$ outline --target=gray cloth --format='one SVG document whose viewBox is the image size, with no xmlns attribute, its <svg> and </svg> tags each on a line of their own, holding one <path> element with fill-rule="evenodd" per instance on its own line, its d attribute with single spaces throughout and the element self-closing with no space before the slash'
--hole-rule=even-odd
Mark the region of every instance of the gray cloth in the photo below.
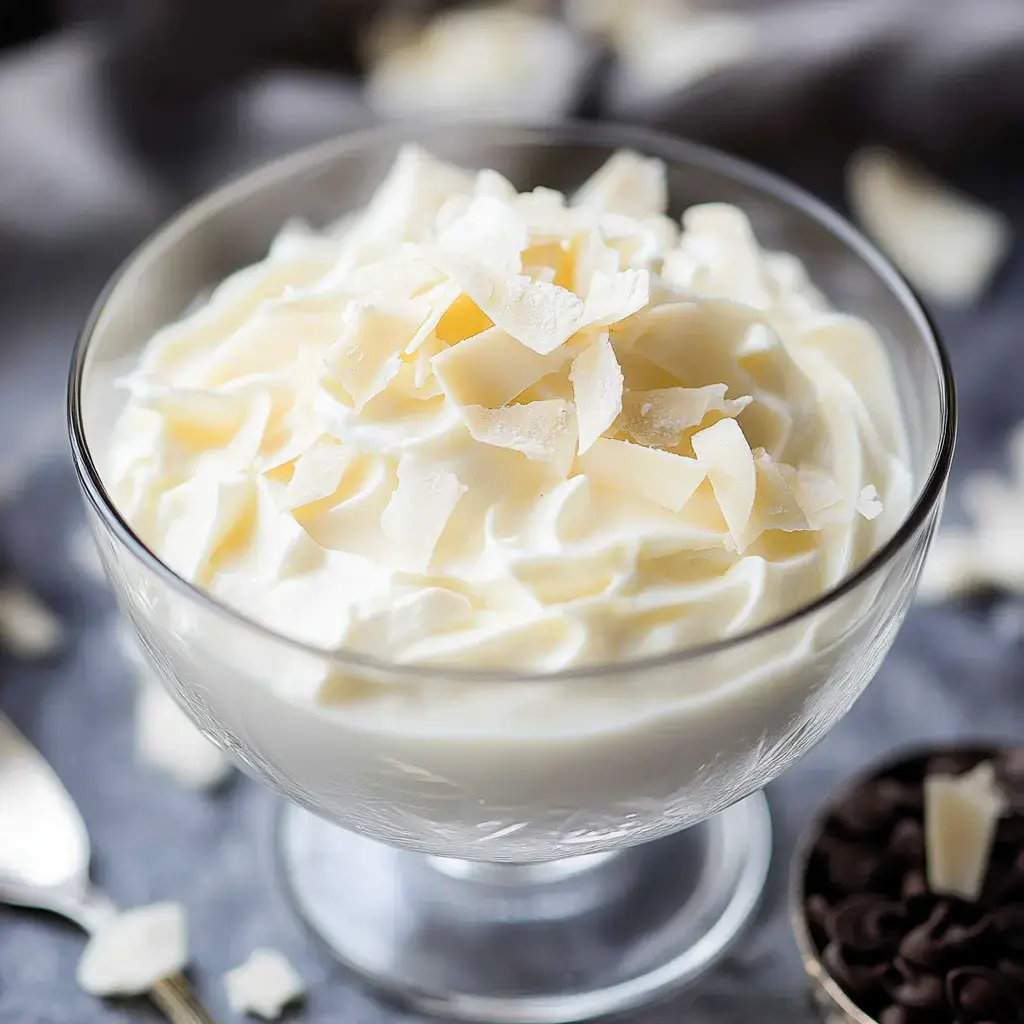
<svg viewBox="0 0 1024 1024">
<path fill-rule="evenodd" d="M 96 43 L 88 36 L 72 36 L 40 46 L 0 69 L 0 471 L 0 536 L 7 564 L 69 624 L 69 646 L 50 663 L 20 663 L 1 655 L 0 704 L 50 759 L 82 808 L 94 840 L 96 878 L 126 905 L 173 897 L 188 905 L 196 983 L 222 1021 L 232 1020 L 219 977 L 258 945 L 275 945 L 290 955 L 311 987 L 305 1021 L 395 1022 L 401 1016 L 377 1004 L 344 976 L 290 914 L 276 879 L 270 840 L 276 797 L 241 777 L 221 792 L 206 797 L 188 792 L 137 760 L 133 748 L 131 674 L 114 646 L 112 601 L 71 560 L 71 537 L 83 518 L 64 439 L 63 394 L 70 345 L 91 303 L 118 259 L 178 201 L 179 193 L 158 184 L 124 152 L 95 97 Z M 669 1006 L 635 1015 L 638 1021 L 708 1024 L 798 1024 L 810 1020 L 801 970 L 785 917 L 786 876 L 794 839 L 828 792 L 849 772 L 888 750 L 925 737 L 987 736 L 1019 741 L 1024 733 L 1024 704 L 1020 699 L 1024 625 L 1020 604 L 1002 600 L 992 606 L 915 608 L 878 677 L 847 719 L 812 753 L 769 788 L 778 837 L 773 876 L 760 920 L 713 976 Z M 1024 256 L 1018 251 L 986 300 L 972 312 L 938 315 L 952 350 L 962 394 L 961 438 L 954 481 L 969 467 L 996 465 L 1006 428 L 1022 416 L 1019 326 L 1024 314 Z M 152 1018 L 145 1006 L 100 1004 L 76 990 L 73 978 L 82 936 L 51 919 L 0 908 L 0 1020 L 7 1024 L 87 1024 Z M 352 88 L 317 75 L 265 75 L 246 101 L 248 114 L 196 170 L 196 184 L 306 141 L 335 133 L 366 117 Z M 1024 191 L 1012 175 L 978 170 L 973 185 L 980 196 L 1001 206 L 1024 230 Z M 802 181 L 836 202 L 834 166 L 808 166 Z"/>
</svg>

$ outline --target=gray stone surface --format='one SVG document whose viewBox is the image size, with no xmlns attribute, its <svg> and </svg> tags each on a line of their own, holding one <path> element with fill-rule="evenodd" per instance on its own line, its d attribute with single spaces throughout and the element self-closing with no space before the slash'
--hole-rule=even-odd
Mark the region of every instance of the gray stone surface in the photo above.
<svg viewBox="0 0 1024 1024">
<path fill-rule="evenodd" d="M 310 984 L 309 1000 L 296 1021 L 385 1022 L 401 1019 L 348 981 L 290 914 L 276 877 L 270 842 L 276 803 L 274 795 L 239 776 L 214 795 L 189 793 L 136 759 L 133 748 L 131 677 L 114 641 L 112 600 L 71 559 L 71 540 L 83 518 L 63 433 L 64 378 L 75 332 L 108 273 L 150 224 L 160 204 L 134 201 L 119 217 L 103 206 L 104 229 L 91 222 L 87 235 L 32 248 L 5 236 L 0 209 L 0 539 L 5 573 L 16 573 L 69 624 L 69 646 L 57 660 L 31 665 L 0 655 L 0 705 L 46 754 L 77 800 L 93 836 L 96 879 L 126 905 L 173 897 L 189 907 L 195 983 L 221 1020 L 232 1021 L 219 977 L 261 943 L 283 948 Z M 837 781 L 877 756 L 922 738 L 985 736 L 1020 742 L 1024 733 L 1024 607 L 1003 600 L 994 604 L 914 610 L 875 682 L 850 715 L 822 744 L 769 789 L 778 839 L 773 875 L 760 919 L 714 975 L 670 1005 L 636 1015 L 637 1021 L 782 1024 L 810 1021 L 800 966 L 785 917 L 786 874 L 794 840 Z M 989 296 L 972 312 L 937 315 L 952 351 L 961 390 L 961 431 L 950 514 L 955 516 L 955 484 L 969 468 L 997 464 L 1007 427 L 1024 416 L 1024 342 L 1024 254 L 1019 247 Z M 72 978 L 83 937 L 54 919 L 0 908 L 0 1022 L 7 1024 L 90 1024 L 155 1018 L 143 1003 L 102 1004 L 78 991 Z M 1006 209 L 1024 230 L 1024 190 L 1010 180 L 978 174 L 975 191 Z M 810 165 L 788 169 L 833 200 L 836 168 Z M 247 160 L 300 140 L 260 135 Z M 329 119 L 305 130 L 310 136 L 335 130 Z"/>
</svg>

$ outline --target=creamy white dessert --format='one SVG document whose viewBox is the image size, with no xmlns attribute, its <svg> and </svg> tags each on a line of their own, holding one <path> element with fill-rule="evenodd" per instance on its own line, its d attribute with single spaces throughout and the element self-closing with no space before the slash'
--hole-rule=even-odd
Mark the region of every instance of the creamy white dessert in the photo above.
<svg viewBox="0 0 1024 1024">
<path fill-rule="evenodd" d="M 259 771 L 325 815 L 366 833 L 434 852 L 511 860 L 601 849 L 616 836 L 650 837 L 694 822 L 762 783 L 827 731 L 861 691 L 892 639 L 870 611 L 884 575 L 821 614 L 710 659 L 684 660 L 638 674 L 628 662 L 743 634 L 813 600 L 856 568 L 896 529 L 913 495 L 902 416 L 884 344 L 869 324 L 831 309 L 794 256 L 762 250 L 741 210 L 714 203 L 668 217 L 665 169 L 659 161 L 619 152 L 569 199 L 545 187 L 521 194 L 497 172 L 461 170 L 408 147 L 365 209 L 320 233 L 296 222 L 283 228 L 263 262 L 235 274 L 184 317 L 153 336 L 127 377 L 103 475 L 121 512 L 144 541 L 179 574 L 275 632 L 328 652 L 361 652 L 393 665 L 428 666 L 430 673 L 391 673 L 294 650 L 203 610 L 121 559 L 130 609 L 159 670 L 203 724 Z M 520 682 L 445 677 L 447 668 L 540 675 Z M 597 677 L 545 680 L 552 671 L 610 665 Z M 850 636 L 865 640 L 851 662 Z"/>
<path fill-rule="evenodd" d="M 571 200 L 543 187 L 521 195 L 496 172 L 465 173 L 409 148 L 359 220 L 320 236 L 293 224 L 283 231 L 264 262 L 229 278 L 199 309 L 155 336 L 126 382 L 131 398 L 115 430 L 112 466 L 115 500 L 139 534 L 175 571 L 268 626 L 325 649 L 353 648 L 391 661 L 544 671 L 656 654 L 745 632 L 810 601 L 857 566 L 904 513 L 909 495 L 899 411 L 883 347 L 867 323 L 830 312 L 793 258 L 761 252 L 740 210 L 711 204 L 686 211 L 682 232 L 668 216 L 661 163 L 620 152 Z"/>
</svg>

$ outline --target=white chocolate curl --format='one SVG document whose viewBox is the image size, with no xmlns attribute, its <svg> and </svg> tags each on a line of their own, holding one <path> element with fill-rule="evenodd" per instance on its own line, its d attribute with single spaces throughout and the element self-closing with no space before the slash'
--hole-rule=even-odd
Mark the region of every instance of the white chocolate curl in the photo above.
<svg viewBox="0 0 1024 1024">
<path fill-rule="evenodd" d="M 904 444 L 884 347 L 869 326 L 831 312 L 794 258 L 762 251 L 743 212 L 720 204 L 690 209 L 680 224 L 668 218 L 665 169 L 659 161 L 620 151 L 571 198 L 545 187 L 521 194 L 496 171 L 467 172 L 408 147 L 365 210 L 324 234 L 290 224 L 264 261 L 224 282 L 200 308 L 153 337 L 127 384 L 127 404 L 114 431 L 109 476 L 119 507 L 146 542 L 175 568 L 255 619 L 324 649 L 354 648 L 389 660 L 548 670 L 657 652 L 743 633 L 811 599 L 853 569 L 891 533 L 909 501 Z M 321 697 L 338 700 L 359 688 L 332 686 Z"/>
<path fill-rule="evenodd" d="M 986 762 L 959 776 L 929 775 L 924 782 L 924 815 L 928 887 L 936 894 L 957 896 L 974 902 L 982 892 L 999 818 L 1006 808 L 1005 798 L 996 786 L 993 765 Z"/>
</svg>

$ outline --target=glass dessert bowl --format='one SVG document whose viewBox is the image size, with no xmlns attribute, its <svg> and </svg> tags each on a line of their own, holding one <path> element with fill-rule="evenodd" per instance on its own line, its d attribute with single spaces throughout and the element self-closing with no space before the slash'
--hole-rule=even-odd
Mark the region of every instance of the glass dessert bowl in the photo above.
<svg viewBox="0 0 1024 1024">
<path fill-rule="evenodd" d="M 493 1022 L 569 1021 L 627 1009 L 691 981 L 716 962 L 754 911 L 767 873 L 772 832 L 761 788 L 826 734 L 873 677 L 909 605 L 939 515 L 954 441 L 954 399 L 948 363 L 926 317 L 905 284 L 872 247 L 833 213 L 792 187 L 722 155 L 663 136 L 611 126 L 522 127 L 471 124 L 371 130 L 315 147 L 232 182 L 181 213 L 131 257 L 102 297 L 76 349 L 68 398 L 72 448 L 103 562 L 124 611 L 160 678 L 203 731 L 247 771 L 288 796 L 278 835 L 282 872 L 300 915 L 342 961 L 374 983 L 430 1012 Z M 410 663 L 304 643 L 242 613 L 179 575 L 144 544 L 111 497 L 103 460 L 122 398 L 114 385 L 154 334 L 232 272 L 260 258 L 282 223 L 295 216 L 319 225 L 361 208 L 402 145 L 412 141 L 463 167 L 495 169 L 522 189 L 540 185 L 573 190 L 620 148 L 663 160 L 671 214 L 700 203 L 735 203 L 750 219 L 761 242 L 802 259 L 832 306 L 868 320 L 884 341 L 906 436 L 907 510 L 854 571 L 807 603 L 740 635 L 683 650 L 543 672 Z"/>
</svg>

